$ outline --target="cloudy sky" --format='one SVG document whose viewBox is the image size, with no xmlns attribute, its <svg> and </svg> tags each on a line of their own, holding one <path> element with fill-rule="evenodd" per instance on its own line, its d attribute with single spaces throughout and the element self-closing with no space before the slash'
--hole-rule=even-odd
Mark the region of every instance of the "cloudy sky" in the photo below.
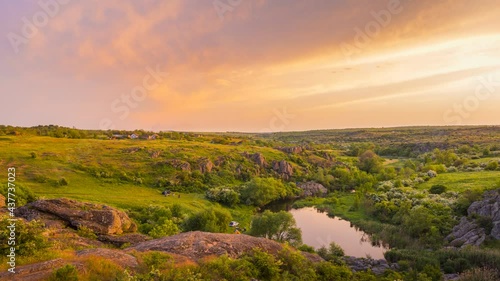
<svg viewBox="0 0 500 281">
<path fill-rule="evenodd" d="M 238 0 L 105 0 L 15 0 L 0 0 L 0 89 L 1 97 L 0 124 L 27 126 L 55 124 L 80 128 L 100 128 L 196 131 L 281 131 L 357 127 L 380 127 L 414 125 L 500 124 L 500 7 L 496 0 Z"/>
</svg>

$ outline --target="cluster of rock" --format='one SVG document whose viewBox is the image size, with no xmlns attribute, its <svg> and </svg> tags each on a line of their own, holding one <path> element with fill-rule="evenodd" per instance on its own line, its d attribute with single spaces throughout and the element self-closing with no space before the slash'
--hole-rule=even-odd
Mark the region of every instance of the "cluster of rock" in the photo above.
<svg viewBox="0 0 500 281">
<path fill-rule="evenodd" d="M 291 154 L 298 154 L 304 151 L 303 147 L 297 146 L 295 147 L 279 147 L 278 149 L 286 153 Z"/>
<path fill-rule="evenodd" d="M 282 161 L 274 161 L 272 165 L 273 170 L 279 174 L 281 178 L 282 178 L 285 180 L 289 180 L 293 174 L 293 168 L 291 164 L 284 160 L 280 160 Z"/>
<path fill-rule="evenodd" d="M 283 250 L 284 245 L 272 240 L 244 235 L 239 235 L 216 233 L 208 233 L 199 231 L 183 233 L 176 235 L 153 240 L 148 236 L 137 233 L 137 227 L 124 212 L 104 205 L 85 203 L 67 199 L 51 199 L 49 200 L 39 200 L 16 209 L 16 216 L 28 220 L 38 219 L 44 222 L 47 227 L 58 228 L 68 237 L 68 229 L 64 228 L 65 225 L 75 228 L 85 226 L 98 235 L 98 241 L 86 238 L 81 238 L 74 232 L 74 239 L 86 239 L 86 241 L 78 241 L 83 248 L 91 248 L 75 252 L 77 257 L 66 260 L 56 259 L 35 264 L 20 266 L 16 268 L 17 273 L 12 280 L 45 280 L 55 269 L 67 264 L 73 264 L 80 272 L 85 270 L 85 260 L 94 256 L 101 257 L 111 261 L 124 268 L 138 268 L 138 260 L 132 255 L 134 252 L 159 251 L 172 255 L 176 261 L 185 262 L 196 262 L 209 257 L 225 255 L 234 258 L 238 258 L 257 248 L 274 255 Z M 352 257 L 344 257 L 346 264 L 354 271 L 370 270 L 377 274 L 381 274 L 388 269 L 397 269 L 394 265 L 390 265 L 384 260 L 361 259 Z M 326 192 L 322 185 L 312 182 L 302 184 L 303 188 L 312 194 L 316 194 Z M 320 262 L 324 260 L 316 254 L 302 253 L 311 262 Z M 129 247 L 123 250 L 105 248 L 105 244 L 110 244 L 120 247 Z M 0 279 L 7 277 L 6 273 L 0 273 Z"/>
<path fill-rule="evenodd" d="M 283 249 L 283 244 L 264 238 L 254 237 L 242 234 L 240 235 L 217 233 L 211 233 L 196 231 L 183 233 L 176 235 L 148 241 L 136 245 L 125 249 L 126 252 L 137 251 L 141 252 L 148 251 L 160 251 L 174 254 L 186 257 L 194 262 L 212 256 L 217 256 L 226 255 L 232 258 L 238 258 L 247 253 L 251 252 L 255 247 L 271 254 L 276 254 Z M 307 258 L 314 262 L 322 261 L 320 256 L 304 253 Z"/>
<path fill-rule="evenodd" d="M 214 166 L 210 159 L 206 158 L 203 158 L 198 161 L 198 165 L 201 173 L 210 173 L 212 170 Z"/>
<path fill-rule="evenodd" d="M 322 184 L 311 181 L 303 183 L 299 183 L 297 186 L 302 190 L 302 196 L 306 197 L 315 196 L 323 196 L 327 194 L 328 190 Z"/>
<path fill-rule="evenodd" d="M 399 268 L 397 263 L 389 264 L 386 260 L 382 259 L 374 260 L 376 259 L 362 258 L 358 258 L 350 256 L 347 256 L 342 258 L 345 261 L 346 265 L 350 267 L 354 272 L 371 270 L 374 274 L 379 275 L 383 274 L 387 270 L 398 270 Z"/>
<path fill-rule="evenodd" d="M 468 217 L 462 217 L 459 224 L 454 227 L 452 233 L 445 238 L 452 246 L 459 247 L 470 245 L 480 246 L 488 237 L 498 240 L 500 239 L 500 190 L 486 192 L 483 197 L 483 200 L 472 203 L 467 210 Z M 477 219 L 481 217 L 485 220 L 491 220 L 491 229 L 485 229 Z"/>
</svg>

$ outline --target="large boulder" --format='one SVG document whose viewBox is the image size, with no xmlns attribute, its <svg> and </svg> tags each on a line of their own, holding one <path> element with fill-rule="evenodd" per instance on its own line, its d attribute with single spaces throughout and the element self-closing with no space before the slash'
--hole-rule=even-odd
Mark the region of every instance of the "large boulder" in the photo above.
<svg viewBox="0 0 500 281">
<path fill-rule="evenodd" d="M 250 154 L 250 159 L 258 165 L 258 166 L 263 167 L 267 165 L 267 164 L 264 157 L 262 153 L 255 153 L 251 155 Z"/>
<path fill-rule="evenodd" d="M 311 181 L 303 183 L 299 183 L 298 186 L 303 192 L 303 196 L 307 197 L 312 196 L 322 196 L 326 195 L 328 191 L 322 184 Z"/>
<path fill-rule="evenodd" d="M 291 154 L 298 154 L 304 151 L 304 149 L 302 147 L 298 146 L 294 147 L 283 147 L 277 148 L 280 150 L 286 153 Z"/>
<path fill-rule="evenodd" d="M 212 170 L 214 166 L 214 164 L 209 160 L 211 159 L 203 158 L 202 159 L 198 161 L 198 165 L 201 173 L 210 173 Z"/>
<path fill-rule="evenodd" d="M 273 164 L 273 170 L 277 172 L 283 179 L 288 180 L 293 174 L 293 168 L 291 164 L 284 160 L 280 160 L 282 161 L 274 161 Z"/>
<path fill-rule="evenodd" d="M 114 245 L 118 247 L 121 247 L 125 245 L 131 246 L 147 241 L 151 239 L 149 236 L 138 233 L 129 233 L 131 234 L 115 235 L 99 235 L 97 239 L 100 241 L 105 243 Z"/>
<path fill-rule="evenodd" d="M 453 246 L 459 247 L 459 246 L 463 247 L 469 245 L 479 246 L 489 237 L 498 240 L 500 239 L 500 190 L 486 192 L 483 197 L 483 200 L 474 202 L 470 205 L 467 211 L 468 213 L 468 217 L 462 217 L 458 225 L 453 228 L 452 233 L 448 235 L 446 239 Z M 490 229 L 485 229 L 478 220 L 479 217 L 482 220 L 490 220 L 492 228 Z"/>
<path fill-rule="evenodd" d="M 16 209 L 16 216 L 24 218 L 28 220 L 38 219 L 51 221 L 52 220 L 63 220 L 73 228 L 86 227 L 92 230 L 97 234 L 120 234 L 128 232 L 133 232 L 137 231 L 137 226 L 124 212 L 110 207 L 109 206 L 90 203 L 85 203 L 63 198 L 61 199 L 39 200 Z"/>
<path fill-rule="evenodd" d="M 163 238 L 147 241 L 126 249 L 126 251 L 137 251 L 141 252 L 148 251 L 160 251 L 184 256 L 194 261 L 197 261 L 207 257 L 226 255 L 233 258 L 238 258 L 246 253 L 251 252 L 255 247 L 271 254 L 276 254 L 283 249 L 283 245 L 275 241 L 264 238 L 254 237 L 242 234 L 238 235 L 233 234 L 211 233 L 196 231 L 194 232 L 189 232 Z M 307 258 L 313 261 L 321 261 L 322 259 L 316 255 L 311 255 L 304 254 Z"/>
</svg>

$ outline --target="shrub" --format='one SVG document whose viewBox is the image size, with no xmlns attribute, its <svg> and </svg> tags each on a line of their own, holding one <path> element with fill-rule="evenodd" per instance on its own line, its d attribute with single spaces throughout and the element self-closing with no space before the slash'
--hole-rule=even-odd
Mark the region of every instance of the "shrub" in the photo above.
<svg viewBox="0 0 500 281">
<path fill-rule="evenodd" d="M 179 233 L 180 231 L 178 227 L 173 221 L 169 220 L 165 220 L 163 223 L 155 225 L 152 230 L 148 232 L 148 235 L 154 238 L 159 238 L 167 236 L 170 236 Z"/>
<path fill-rule="evenodd" d="M 168 254 L 162 252 L 152 251 L 150 252 L 144 253 L 141 258 L 144 265 L 150 270 L 155 269 L 162 270 L 170 268 L 173 264 L 173 258 Z"/>
<path fill-rule="evenodd" d="M 31 152 L 30 154 L 32 159 L 36 159 L 37 158 L 37 154 L 35 152 Z"/>
<path fill-rule="evenodd" d="M 16 199 L 16 203 L 17 207 L 19 207 L 26 204 L 37 200 L 38 199 L 36 195 L 27 187 L 25 187 L 16 183 L 15 190 Z M 4 195 L 4 197 L 8 198 L 8 188 L 7 184 L 0 186 L 0 194 Z"/>
<path fill-rule="evenodd" d="M 92 239 L 97 239 L 97 235 L 95 234 L 93 230 L 87 227 L 82 225 L 83 226 L 79 226 L 77 232 L 79 236 Z"/>
<path fill-rule="evenodd" d="M 69 184 L 67 180 L 63 177 L 63 179 L 62 177 L 59 181 L 59 185 L 62 186 L 67 186 Z"/>
<path fill-rule="evenodd" d="M 15 231 L 17 240 L 16 245 L 16 254 L 20 256 L 30 256 L 49 247 L 50 245 L 47 240 L 47 238 L 43 235 L 44 227 L 43 223 L 37 221 L 25 222 L 22 220 L 17 220 Z M 0 218 L 0 241 L 8 241 L 8 237 L 10 237 L 10 229 L 6 227 L 10 225 L 9 217 L 5 216 Z M 10 245 L 6 242 L 0 244 L 0 252 L 3 257 L 10 253 Z"/>
<path fill-rule="evenodd" d="M 317 250 L 318 255 L 322 257 L 322 258 L 335 264 L 342 265 L 343 263 L 340 258 L 344 256 L 344 252 L 342 248 L 337 244 L 335 242 L 331 242 L 328 248 L 324 247 L 324 246 Z"/>
<path fill-rule="evenodd" d="M 499 165 L 497 161 L 493 161 L 489 163 L 488 163 L 486 167 L 485 166 L 485 170 L 493 171 L 498 169 Z"/>
<path fill-rule="evenodd" d="M 316 253 L 315 248 L 311 246 L 304 244 L 303 244 L 297 248 L 299 250 L 303 252 L 314 253 Z"/>
<path fill-rule="evenodd" d="M 499 271 L 495 269 L 481 268 L 474 268 L 472 269 L 467 271 L 460 275 L 459 279 L 457 280 L 462 281 L 495 281 L 499 280 L 500 276 Z"/>
<path fill-rule="evenodd" d="M 231 222 L 232 218 L 231 214 L 227 210 L 223 209 L 209 208 L 211 209 L 203 210 L 191 216 L 185 221 L 184 228 L 187 231 L 194 231 L 198 230 L 201 231 L 212 232 L 227 233 L 229 229 L 229 223 Z"/>
<path fill-rule="evenodd" d="M 51 275 L 48 280 L 51 281 L 58 281 L 62 280 L 69 281 L 79 281 L 77 268 L 73 265 L 66 265 L 53 271 Z"/>
<path fill-rule="evenodd" d="M 430 193 L 433 194 L 441 194 L 447 191 L 447 187 L 443 185 L 433 185 L 429 190 Z"/>
<path fill-rule="evenodd" d="M 209 200 L 221 203 L 222 204 L 229 206 L 233 206 L 239 203 L 240 199 L 239 197 L 240 197 L 239 193 L 232 189 L 228 188 L 214 188 L 206 191 L 206 198 Z"/>
</svg>

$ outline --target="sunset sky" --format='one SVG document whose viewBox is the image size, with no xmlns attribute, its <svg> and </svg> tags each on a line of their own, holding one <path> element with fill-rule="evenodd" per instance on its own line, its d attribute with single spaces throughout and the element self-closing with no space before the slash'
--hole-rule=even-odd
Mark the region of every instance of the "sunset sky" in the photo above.
<svg viewBox="0 0 500 281">
<path fill-rule="evenodd" d="M 283 131 L 337 128 L 405 126 L 409 125 L 500 124 L 500 6 L 496 0 L 358 0 L 142 0 L 86 0 L 0 0 L 0 89 L 1 97 L 0 124 L 26 126 L 54 124 L 87 129 L 130 129 L 196 131 Z"/>
</svg>

